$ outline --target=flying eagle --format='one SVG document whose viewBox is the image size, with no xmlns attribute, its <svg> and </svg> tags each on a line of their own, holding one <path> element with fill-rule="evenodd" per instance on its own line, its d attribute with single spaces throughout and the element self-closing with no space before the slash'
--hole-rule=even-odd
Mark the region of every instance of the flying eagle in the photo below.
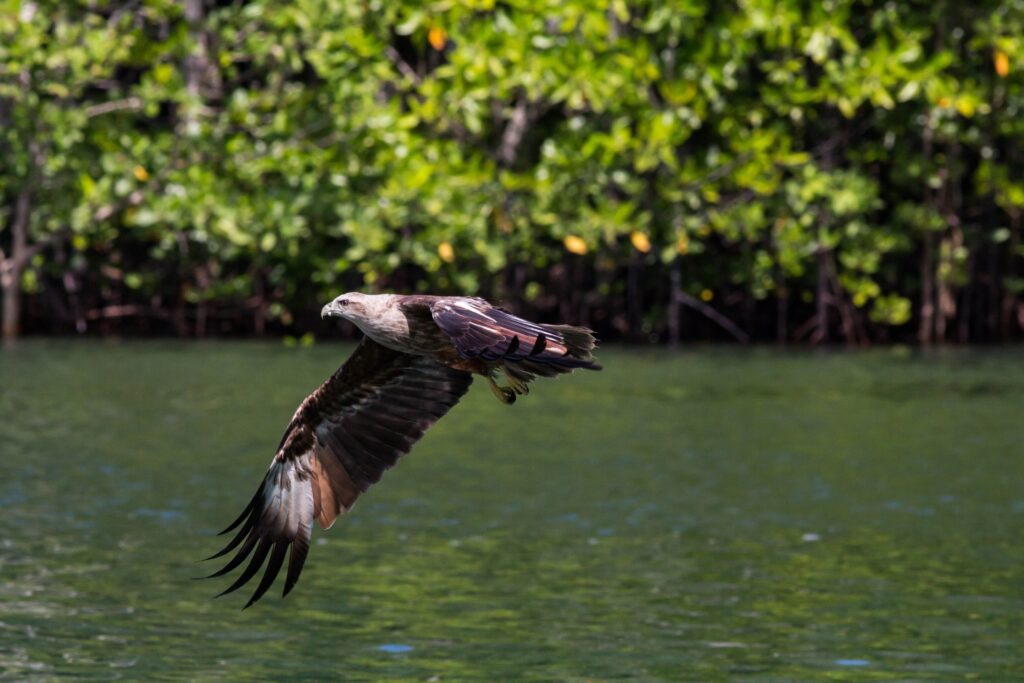
<svg viewBox="0 0 1024 683">
<path fill-rule="evenodd" d="M 537 377 L 551 377 L 581 368 L 600 370 L 592 354 L 596 342 L 591 330 L 574 326 L 537 324 L 515 316 L 479 298 L 346 293 L 322 308 L 321 317 L 342 317 L 354 323 L 366 336 L 344 365 L 301 403 L 286 429 L 265 478 L 244 511 L 222 534 L 239 529 L 230 542 L 210 560 L 239 548 L 227 565 L 207 578 L 223 576 L 250 558 L 245 570 L 220 596 L 242 587 L 267 563 L 262 578 L 245 608 L 260 599 L 275 580 L 291 547 L 283 595 L 287 595 L 297 582 L 308 552 L 313 519 L 325 530 L 422 437 L 426 430 L 447 413 L 468 390 L 474 373 L 484 377 L 497 398 L 507 405 L 528 392 L 528 384 Z M 495 379 L 499 370 L 505 374 L 509 386 L 500 386 Z"/>
</svg>

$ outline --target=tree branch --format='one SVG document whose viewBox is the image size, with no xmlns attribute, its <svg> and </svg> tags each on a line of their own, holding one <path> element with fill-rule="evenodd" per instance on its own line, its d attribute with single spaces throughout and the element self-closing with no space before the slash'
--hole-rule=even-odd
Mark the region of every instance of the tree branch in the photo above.
<svg viewBox="0 0 1024 683">
<path fill-rule="evenodd" d="M 389 45 L 385 50 L 385 54 L 391 63 L 405 76 L 418 86 L 422 85 L 422 80 L 415 70 L 405 61 L 394 47 Z"/>
<path fill-rule="evenodd" d="M 529 119 L 528 101 L 525 95 L 520 95 L 510 120 L 503 133 L 497 155 L 499 160 L 506 166 L 512 166 L 515 162 L 518 155 L 519 146 L 528 127 Z"/>
<path fill-rule="evenodd" d="M 137 111 L 142 109 L 143 105 L 141 98 L 135 97 L 131 97 L 123 99 L 110 101 L 90 106 L 86 108 L 86 115 L 90 118 L 121 110 Z"/>
<path fill-rule="evenodd" d="M 728 332 L 742 344 L 748 344 L 750 341 L 750 336 L 726 317 L 713 308 L 702 301 L 685 292 L 680 291 L 676 293 L 679 302 L 699 312 L 717 324 Z"/>
</svg>

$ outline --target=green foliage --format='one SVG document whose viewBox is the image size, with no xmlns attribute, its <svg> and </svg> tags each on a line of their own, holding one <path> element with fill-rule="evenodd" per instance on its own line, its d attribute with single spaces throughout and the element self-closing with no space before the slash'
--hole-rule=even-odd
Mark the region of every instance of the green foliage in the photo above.
<svg viewBox="0 0 1024 683">
<path fill-rule="evenodd" d="M 9 224 L 18 192 L 33 188 L 32 240 L 61 235 L 54 257 L 31 267 L 25 282 L 66 292 L 67 272 L 87 296 L 71 301 L 71 308 L 130 302 L 186 311 L 189 321 L 220 311 L 226 327 L 244 330 L 237 317 L 271 318 L 292 333 L 305 331 L 296 318 L 339 290 L 360 287 L 482 293 L 542 309 L 563 305 L 609 330 L 663 333 L 671 270 L 683 273 L 678 289 L 710 301 L 756 329 L 759 309 L 793 303 L 779 336 L 789 336 L 820 299 L 842 316 L 847 339 L 877 337 L 915 317 L 932 338 L 944 334 L 923 312 L 937 306 L 944 321 L 969 315 L 982 267 L 995 285 L 985 293 L 1012 323 L 1021 279 L 1022 141 L 1024 137 L 1024 4 L 1020 0 L 920 6 L 897 3 L 869 7 L 847 0 L 808 5 L 790 0 L 635 2 L 351 2 L 335 0 L 208 2 L 7 2 L 0 5 L 0 116 L 3 126 L 0 190 Z M 994 334 L 966 319 L 968 337 Z"/>
</svg>

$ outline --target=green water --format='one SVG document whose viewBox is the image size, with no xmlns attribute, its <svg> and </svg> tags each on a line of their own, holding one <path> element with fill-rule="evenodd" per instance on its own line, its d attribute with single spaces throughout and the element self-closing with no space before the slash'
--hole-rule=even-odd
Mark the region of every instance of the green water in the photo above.
<svg viewBox="0 0 1024 683">
<path fill-rule="evenodd" d="M 347 345 L 292 349 L 272 344 L 69 343 L 33 341 L 0 351 L 0 676 L 7 679 L 322 680 L 563 681 L 1024 680 L 1024 354 L 1021 350 L 813 355 L 752 351 L 637 352 L 604 350 L 605 371 L 540 383 L 530 397 L 512 407 L 501 406 L 481 384 L 328 533 L 316 531 L 309 561 L 295 592 L 281 601 L 280 585 L 251 610 L 239 611 L 249 591 L 211 600 L 228 582 L 189 580 L 216 567 L 196 562 L 222 545 L 213 535 L 240 511 L 256 487 L 295 405 L 348 355 Z"/>
</svg>

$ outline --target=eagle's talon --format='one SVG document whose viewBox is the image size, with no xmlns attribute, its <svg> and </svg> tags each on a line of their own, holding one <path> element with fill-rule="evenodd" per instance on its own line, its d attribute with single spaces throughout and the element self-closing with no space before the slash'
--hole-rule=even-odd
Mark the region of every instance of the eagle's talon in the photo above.
<svg viewBox="0 0 1024 683">
<path fill-rule="evenodd" d="M 510 388 L 499 386 L 492 377 L 488 377 L 487 380 L 492 392 L 498 399 L 498 400 L 507 405 L 515 404 L 516 398 L 516 393 Z"/>
<path fill-rule="evenodd" d="M 510 386 L 516 394 L 526 396 L 529 392 L 529 388 L 526 382 L 510 377 L 509 380 Z"/>
</svg>

